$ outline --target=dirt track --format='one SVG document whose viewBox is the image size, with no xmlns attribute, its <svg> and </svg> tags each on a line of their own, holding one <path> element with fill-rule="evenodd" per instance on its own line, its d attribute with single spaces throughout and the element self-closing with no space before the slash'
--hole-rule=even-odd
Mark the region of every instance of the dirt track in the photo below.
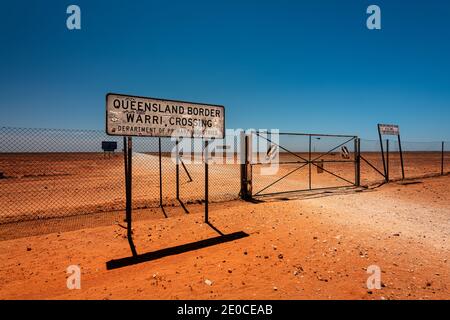
<svg viewBox="0 0 450 320">
<path fill-rule="evenodd" d="M 364 192 L 329 194 L 311 194 L 286 201 L 286 197 L 267 199 L 265 203 L 254 204 L 237 201 L 211 205 L 210 217 L 214 227 L 226 234 L 242 231 L 250 236 L 235 240 L 108 271 L 105 264 L 109 260 L 130 256 L 124 229 L 116 225 L 30 237 L 0 242 L 0 297 L 10 299 L 60 298 L 67 299 L 83 298 L 92 299 L 212 299 L 216 298 L 231 299 L 415 299 L 450 299 L 449 235 L 450 223 L 449 176 L 439 178 L 425 179 L 420 183 L 403 185 L 394 183 Z M 177 215 L 167 219 L 155 219 L 136 222 L 134 229 L 135 240 L 139 253 L 151 252 L 219 236 L 216 231 L 202 222 L 201 206 L 197 206 L 190 215 Z M 82 269 L 81 290 L 67 290 L 66 285 L 66 267 L 72 264 L 80 265 Z M 382 270 L 382 290 L 368 290 L 366 267 L 377 264 Z M 206 279 L 213 281 L 211 286 L 204 283 Z"/>
</svg>

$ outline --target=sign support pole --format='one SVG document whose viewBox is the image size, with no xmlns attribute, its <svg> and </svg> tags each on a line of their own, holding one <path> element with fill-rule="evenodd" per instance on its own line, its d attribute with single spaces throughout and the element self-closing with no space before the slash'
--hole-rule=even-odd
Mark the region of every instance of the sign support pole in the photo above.
<svg viewBox="0 0 450 320">
<path fill-rule="evenodd" d="M 380 125 L 378 125 L 378 131 L 380 144 L 382 156 L 384 172 L 385 181 L 388 182 L 387 179 L 387 174 L 385 158 L 382 137 L 380 129 Z"/>
<path fill-rule="evenodd" d="M 132 237 L 132 137 L 124 138 L 124 148 L 125 170 L 126 194 L 126 211 L 127 233 L 127 237 L 131 251 L 133 256 L 137 256 L 137 254 L 134 243 Z"/>
<path fill-rule="evenodd" d="M 209 211 L 208 204 L 209 200 L 208 198 L 209 194 L 208 185 L 209 184 L 208 177 L 208 151 L 208 140 L 206 139 L 204 140 L 205 144 L 204 148 L 205 170 L 205 188 L 204 186 L 205 192 L 205 223 L 209 223 Z"/>
<path fill-rule="evenodd" d="M 125 193 L 127 197 L 128 185 L 128 150 L 127 143 L 127 139 L 124 135 L 123 140 L 123 148 L 124 164 L 124 168 L 125 186 Z"/>
<path fill-rule="evenodd" d="M 404 181 L 405 177 L 404 167 L 403 154 L 402 150 L 400 134 L 398 134 L 398 139 L 399 149 L 401 165 L 402 173 L 402 178 Z"/>
<path fill-rule="evenodd" d="M 311 156 L 312 138 L 310 134 L 309 136 L 309 157 L 308 161 L 309 169 L 309 190 L 313 189 L 312 188 L 312 176 L 311 178 L 312 172 L 312 167 L 311 162 L 312 158 Z"/>
<path fill-rule="evenodd" d="M 179 140 L 177 137 L 176 142 L 176 197 L 178 201 L 180 198 L 179 178 Z"/>
<path fill-rule="evenodd" d="M 360 141 L 358 137 L 354 139 L 354 151 L 355 171 L 355 186 L 358 187 L 360 186 Z"/>
<path fill-rule="evenodd" d="M 388 183 L 390 180 L 389 163 L 389 139 L 386 139 L 386 179 Z"/>
<path fill-rule="evenodd" d="M 160 204 L 161 208 L 163 206 L 162 193 L 162 166 L 161 143 L 161 138 L 158 138 L 158 142 L 159 166 L 159 188 Z"/>
</svg>

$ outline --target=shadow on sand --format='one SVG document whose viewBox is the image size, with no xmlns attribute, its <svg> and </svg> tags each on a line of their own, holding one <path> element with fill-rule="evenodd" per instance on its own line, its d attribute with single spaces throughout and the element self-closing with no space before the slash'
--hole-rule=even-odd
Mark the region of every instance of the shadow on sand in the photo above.
<svg viewBox="0 0 450 320">
<path fill-rule="evenodd" d="M 189 252 L 216 245 L 248 237 L 250 235 L 242 231 L 236 232 L 229 234 L 224 234 L 210 223 L 207 223 L 211 228 L 219 234 L 219 236 L 198 241 L 173 247 L 163 249 L 134 256 L 111 260 L 106 263 L 107 270 L 115 269 L 133 265 L 158 259 L 173 255 Z"/>
</svg>

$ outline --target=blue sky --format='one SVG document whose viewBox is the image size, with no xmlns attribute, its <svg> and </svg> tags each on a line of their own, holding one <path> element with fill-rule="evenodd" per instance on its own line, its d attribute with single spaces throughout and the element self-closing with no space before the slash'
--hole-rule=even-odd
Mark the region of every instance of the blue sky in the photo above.
<svg viewBox="0 0 450 320">
<path fill-rule="evenodd" d="M 400 124 L 403 140 L 450 140 L 450 2 L 442 0 L 414 1 L 333 1 L 87 1 L 66 1 L 13 1 L 2 4 L 0 12 L 1 49 L 0 54 L 0 126 L 93 129 L 104 129 L 105 93 L 111 92 L 194 101 L 226 105 L 227 128 L 278 128 L 282 131 L 357 134 L 364 138 L 376 138 L 377 122 Z M 66 7 L 71 4 L 79 4 L 82 14 L 81 31 L 69 31 L 66 27 Z M 366 8 L 371 4 L 380 5 L 382 13 L 382 30 L 371 31 L 366 28 Z"/>
</svg>

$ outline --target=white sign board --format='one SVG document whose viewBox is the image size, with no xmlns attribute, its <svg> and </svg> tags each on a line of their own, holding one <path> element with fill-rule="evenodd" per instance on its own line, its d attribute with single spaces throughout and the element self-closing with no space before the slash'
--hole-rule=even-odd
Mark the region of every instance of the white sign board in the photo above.
<svg viewBox="0 0 450 320">
<path fill-rule="evenodd" d="M 107 135 L 124 136 L 168 137 L 187 137 L 224 138 L 225 134 L 225 111 L 224 106 L 172 100 L 134 96 L 110 93 L 106 97 L 106 131 Z"/>
<path fill-rule="evenodd" d="M 378 124 L 379 129 L 381 134 L 386 135 L 396 135 L 398 136 L 400 134 L 398 125 L 386 124 Z"/>
</svg>

